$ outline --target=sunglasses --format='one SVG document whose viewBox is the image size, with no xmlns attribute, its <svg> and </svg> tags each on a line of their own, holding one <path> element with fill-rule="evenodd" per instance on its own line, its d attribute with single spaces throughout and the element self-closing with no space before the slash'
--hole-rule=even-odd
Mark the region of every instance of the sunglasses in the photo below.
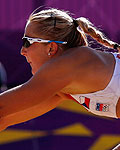
<svg viewBox="0 0 120 150">
<path fill-rule="evenodd" d="M 26 36 L 22 38 L 23 44 L 22 46 L 26 48 L 30 47 L 34 42 L 43 43 L 49 43 L 53 42 L 61 44 L 67 44 L 67 42 L 59 41 L 50 40 L 46 40 L 38 38 L 34 38 L 26 37 Z"/>
</svg>

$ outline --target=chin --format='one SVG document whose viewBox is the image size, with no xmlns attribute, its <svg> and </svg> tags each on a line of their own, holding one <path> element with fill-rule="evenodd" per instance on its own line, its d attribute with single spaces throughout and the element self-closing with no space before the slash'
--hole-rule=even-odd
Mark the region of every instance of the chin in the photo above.
<svg viewBox="0 0 120 150">
<path fill-rule="evenodd" d="M 32 73 L 33 76 L 34 74 L 34 72 L 30 72 Z"/>
<path fill-rule="evenodd" d="M 32 73 L 33 75 L 39 70 L 33 70 L 32 68 Z"/>
<path fill-rule="evenodd" d="M 41 66 L 37 67 L 33 67 L 32 65 L 31 69 L 33 69 L 31 71 L 33 75 L 37 72 L 39 71 L 37 70 L 39 70 Z"/>
<path fill-rule="evenodd" d="M 36 72 L 32 70 L 32 74 L 33 76 Z"/>
<path fill-rule="evenodd" d="M 31 67 L 31 72 L 33 76 L 35 73 L 35 72 Z"/>
</svg>

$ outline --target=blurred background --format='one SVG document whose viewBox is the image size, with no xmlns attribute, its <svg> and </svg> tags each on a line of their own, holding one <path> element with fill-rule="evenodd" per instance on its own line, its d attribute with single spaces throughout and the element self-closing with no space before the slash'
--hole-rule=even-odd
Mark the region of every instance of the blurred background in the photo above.
<svg viewBox="0 0 120 150">
<path fill-rule="evenodd" d="M 0 150 L 110 150 L 116 145 L 120 142 L 120 120 L 101 117 L 96 116 L 89 113 L 85 110 L 78 104 L 74 102 L 70 101 L 63 104 L 55 109 L 44 115 L 24 123 L 17 125 L 12 126 L 0 133 Z M 120 43 L 120 25 L 119 12 L 120 0 L 0 0 L 0 66 L 0 78 L 1 92 L 5 90 L 13 87 L 23 83 L 29 79 L 32 76 L 30 67 L 27 63 L 24 57 L 20 55 L 20 51 L 22 43 L 21 39 L 23 35 L 26 22 L 31 12 L 38 7 L 42 6 L 41 10 L 47 7 L 51 7 L 61 9 L 72 12 L 74 18 L 80 17 L 82 16 L 87 18 L 98 28 L 110 39 L 119 43 Z"/>
</svg>

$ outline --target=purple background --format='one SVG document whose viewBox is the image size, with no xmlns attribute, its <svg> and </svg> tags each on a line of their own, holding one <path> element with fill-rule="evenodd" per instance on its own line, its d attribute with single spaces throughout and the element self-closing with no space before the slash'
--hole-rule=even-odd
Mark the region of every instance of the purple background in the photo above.
<svg viewBox="0 0 120 150">
<path fill-rule="evenodd" d="M 6 70 L 8 79 L 7 84 L 8 88 L 10 88 L 20 84 L 26 81 L 31 77 L 30 68 L 26 61 L 24 57 L 20 55 L 21 43 L 21 39 L 23 35 L 26 21 L 30 13 L 36 8 L 40 6 L 46 7 L 52 7 L 67 10 L 74 14 L 75 18 L 83 16 L 89 19 L 97 27 L 103 31 L 107 37 L 116 42 L 120 43 L 120 35 L 119 37 L 120 29 L 119 12 L 120 0 L 57 0 L 0 0 L 0 60 L 3 64 Z M 9 130 L 16 131 L 30 131 L 45 132 L 47 136 L 36 137 L 18 140 L 17 142 L 14 140 L 11 142 L 0 143 L 0 150 L 62 150 L 74 150 L 72 149 L 79 150 L 106 150 L 111 149 L 118 143 L 120 143 L 120 120 L 112 119 L 107 119 L 89 115 L 85 113 L 73 111 L 72 109 L 63 109 L 57 108 L 42 116 L 28 122 L 11 127 L 6 130 L 7 134 L 6 138 L 14 136 L 13 132 L 9 135 Z M 77 123 L 89 129 L 93 134 L 90 136 L 73 134 L 69 135 L 62 134 L 64 135 L 55 134 L 56 130 L 67 127 L 68 127 Z M 3 139 L 3 135 L 0 133 L 0 141 Z M 73 127 L 73 133 L 75 130 Z M 92 146 L 96 145 L 96 147 Z M 77 105 L 74 106 L 77 107 Z"/>
</svg>

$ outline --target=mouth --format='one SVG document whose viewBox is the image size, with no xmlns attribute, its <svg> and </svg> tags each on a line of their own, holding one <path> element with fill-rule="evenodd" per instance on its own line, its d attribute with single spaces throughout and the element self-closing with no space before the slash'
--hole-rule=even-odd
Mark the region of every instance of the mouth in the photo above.
<svg viewBox="0 0 120 150">
<path fill-rule="evenodd" d="M 30 61 L 26 61 L 30 64 L 32 63 Z"/>
<path fill-rule="evenodd" d="M 26 56 L 26 59 L 27 63 L 31 64 L 31 62 Z"/>
</svg>

